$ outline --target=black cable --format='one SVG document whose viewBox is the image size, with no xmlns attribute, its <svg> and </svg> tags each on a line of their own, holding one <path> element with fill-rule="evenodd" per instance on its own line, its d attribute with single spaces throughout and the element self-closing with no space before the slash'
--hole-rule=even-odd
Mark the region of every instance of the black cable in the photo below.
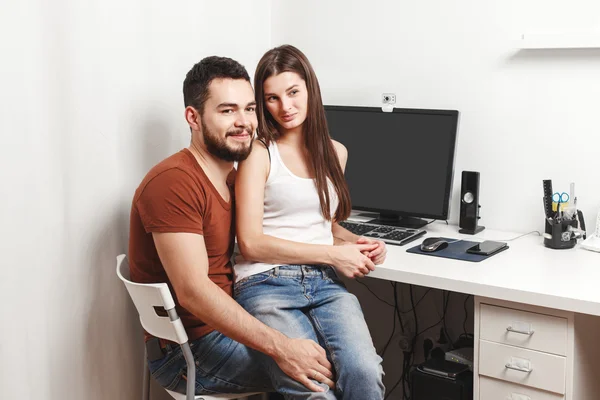
<svg viewBox="0 0 600 400">
<path fill-rule="evenodd" d="M 465 316 L 463 322 L 463 326 L 464 334 L 468 336 L 468 334 L 466 326 L 468 315 L 467 303 L 471 295 L 467 295 L 464 302 L 464 306 Z"/>
<path fill-rule="evenodd" d="M 417 333 L 417 337 L 418 336 L 435 327 L 441 323 L 442 323 L 443 319 L 443 317 L 442 317 L 434 324 L 425 329 L 420 332 Z"/>
<path fill-rule="evenodd" d="M 433 288 L 428 288 L 424 294 L 422 296 L 416 303 L 415 307 L 419 307 L 418 306 L 420 303 L 425 297 L 432 289 Z M 401 311 L 401 313 L 405 314 L 413 311 L 412 307 L 411 309 L 405 311 Z"/>
<path fill-rule="evenodd" d="M 410 297 L 415 323 L 415 335 L 412 343 L 409 361 L 406 368 L 405 376 L 405 380 L 408 386 L 408 389 L 412 397 L 412 388 L 410 385 L 410 381 L 409 377 L 410 371 L 414 363 L 414 354 L 416 346 L 418 336 L 418 318 L 416 310 L 416 306 L 414 300 L 413 290 L 413 286 L 409 284 Z M 405 397 L 405 399 L 410 400 L 410 397 Z M 425 295 L 428 293 L 426 291 Z"/>
<path fill-rule="evenodd" d="M 410 391 L 409 376 L 413 358 L 418 334 L 412 337 L 411 350 L 403 352 L 404 358 L 402 362 L 402 373 L 397 381 L 387 393 L 383 400 L 388 398 L 397 387 L 402 383 L 402 392 L 404 400 L 410 400 L 407 391 Z M 419 328 L 419 323 L 417 320 L 417 309 L 418 303 L 415 304 L 415 300 L 413 292 L 413 286 L 409 284 L 411 308 L 409 311 L 412 311 L 415 319 L 415 333 Z M 394 302 L 398 300 L 396 291 L 394 288 Z M 428 289 L 419 301 L 421 301 L 429 291 Z M 396 321 L 394 318 L 394 324 Z"/>
<path fill-rule="evenodd" d="M 452 349 L 454 348 L 454 344 L 448 332 L 447 327 L 446 318 L 449 302 L 450 294 L 451 292 L 447 291 L 449 292 L 442 291 L 444 304 L 443 309 L 443 325 L 444 333 L 447 339 L 450 344 L 450 348 Z"/>
<path fill-rule="evenodd" d="M 449 225 L 447 220 L 445 220 L 446 225 Z"/>
<path fill-rule="evenodd" d="M 401 382 L 403 389 L 403 393 L 405 389 L 406 374 L 405 376 L 405 369 L 404 365 L 406 365 L 407 361 L 407 352 L 403 352 L 403 368 L 401 376 L 398 383 L 396 385 Z M 401 326 L 403 326 L 403 324 L 402 319 L 400 313 L 400 309 L 397 294 L 397 285 L 394 281 L 394 305 L 395 303 L 397 313 Z M 406 400 L 406 393 L 404 393 L 404 397 Z M 403 334 L 404 333 L 404 329 L 402 329 Z"/>
<path fill-rule="evenodd" d="M 407 351 L 403 352 L 403 366 L 401 376 L 398 383 L 395 385 L 402 384 L 403 398 L 407 400 L 406 387 L 406 369 L 411 357 L 410 351 L 406 352 Z M 411 295 L 411 300 L 412 298 L 412 285 L 409 285 L 409 287 Z M 414 307 L 414 304 L 410 304 L 413 305 Z"/>
<path fill-rule="evenodd" d="M 418 320 L 416 310 L 416 306 L 414 302 L 413 290 L 413 286 L 409 284 L 409 287 L 410 299 L 413 313 L 415 322 L 415 332 L 418 332 Z M 416 334 L 412 342 L 416 342 L 416 338 L 417 336 Z M 414 345 L 412 349 L 414 353 Z M 427 294 L 427 293 L 428 292 L 424 293 Z"/>
<path fill-rule="evenodd" d="M 392 333 L 382 352 L 381 357 L 383 357 L 387 348 L 390 343 L 393 336 L 395 332 L 396 321 L 396 317 L 398 317 L 402 331 L 404 332 L 404 329 L 402 321 L 398 304 L 397 286 L 396 282 L 390 282 L 392 286 L 394 293 L 394 313 L 393 328 Z M 404 379 L 404 366 L 402 372 L 402 373 L 398 381 L 394 385 L 391 390 L 389 390 L 387 394 L 384 398 L 384 400 L 388 398 L 393 391 Z M 406 362 L 406 354 L 404 351 L 404 355 L 403 364 L 407 363 Z"/>
<path fill-rule="evenodd" d="M 430 327 L 421 332 L 418 332 L 418 318 L 416 309 L 420 303 L 426 296 L 430 292 L 431 288 L 428 288 L 418 301 L 415 304 L 413 286 L 409 285 L 411 308 L 404 312 L 399 309 L 398 304 L 397 283 L 392 283 L 394 290 L 394 299 L 395 303 L 394 318 L 394 323 L 392 333 L 382 352 L 381 356 L 383 359 L 383 355 L 387 349 L 395 332 L 396 315 L 401 322 L 401 313 L 405 313 L 412 312 L 415 322 L 415 332 L 417 332 L 412 338 L 410 351 L 403 352 L 403 364 L 402 373 L 397 382 L 393 385 L 384 398 L 386 400 L 397 387 L 402 383 L 403 398 L 406 400 L 410 400 L 409 394 L 411 390 L 410 383 L 410 371 L 414 364 L 414 355 L 418 336 L 432 327 Z M 435 324 L 439 324 L 441 320 Z"/>
<path fill-rule="evenodd" d="M 406 352 L 404 355 L 403 362 L 403 367 L 401 381 L 403 395 L 403 399 L 408 399 L 410 398 L 408 393 L 409 393 L 410 388 L 408 388 L 408 379 L 406 371 L 409 370 L 410 366 L 411 358 L 412 356 L 410 352 Z"/>
<path fill-rule="evenodd" d="M 398 300 L 397 287 L 397 283 L 392 281 L 392 285 L 394 293 L 394 308 L 397 315 L 402 333 L 404 333 L 404 326 L 400 312 L 399 307 Z"/>
<path fill-rule="evenodd" d="M 377 298 L 377 299 L 391 307 L 394 307 L 394 305 L 381 298 L 374 292 L 372 290 L 369 286 L 362 282 L 358 280 L 354 280 L 358 283 L 362 285 L 367 288 L 367 290 Z"/>
<path fill-rule="evenodd" d="M 418 337 L 424 333 L 442 323 L 444 324 L 443 328 L 447 338 L 451 345 L 454 345 L 448 333 L 446 325 L 446 317 L 449 305 L 449 300 L 451 292 L 442 291 L 443 299 L 443 316 L 434 324 L 420 331 L 418 329 L 418 318 L 416 308 L 429 292 L 431 288 L 424 293 L 416 304 L 414 300 L 413 286 L 409 285 L 411 309 L 406 312 L 412 311 L 415 322 L 415 334 L 412 339 L 411 350 L 402 354 L 404 354 L 402 375 L 398 380 L 391 388 L 384 398 L 386 400 L 397 387 L 398 385 L 402 384 L 403 392 L 403 399 L 410 400 L 409 394 L 411 390 L 410 379 L 410 371 L 414 364 L 414 353 Z M 465 331 L 465 336 L 470 336 L 466 331 L 467 310 L 466 306 L 470 295 L 468 295 L 464 302 L 465 314 L 465 319 L 463 323 L 463 327 Z M 395 330 L 395 317 L 394 319 L 394 328 L 390 339 L 384 348 L 384 353 Z M 396 287 L 394 289 L 396 305 L 397 299 Z M 399 310 L 395 310 L 394 316 L 399 315 L 396 314 Z"/>
<path fill-rule="evenodd" d="M 381 352 L 380 357 L 383 359 L 386 351 L 395 333 L 396 327 L 396 313 L 394 309 L 393 314 L 393 328 L 389 338 L 387 342 Z"/>
</svg>

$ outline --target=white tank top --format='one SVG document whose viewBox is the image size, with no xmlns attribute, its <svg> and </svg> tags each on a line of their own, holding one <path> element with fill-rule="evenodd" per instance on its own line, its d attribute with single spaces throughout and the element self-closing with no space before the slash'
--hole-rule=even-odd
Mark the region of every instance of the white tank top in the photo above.
<svg viewBox="0 0 600 400">
<path fill-rule="evenodd" d="M 284 164 L 278 150 L 277 144 L 273 141 L 269 146 L 270 160 L 270 170 L 265 186 L 263 225 L 263 234 L 292 241 L 313 244 L 333 245 L 332 224 L 323 217 L 318 194 L 314 179 L 297 177 Z M 255 274 L 267 271 L 281 264 L 272 264 L 247 261 L 237 252 L 235 258 L 235 277 L 236 281 Z M 337 209 L 338 197 L 332 184 L 328 179 L 331 211 L 332 217 Z"/>
</svg>

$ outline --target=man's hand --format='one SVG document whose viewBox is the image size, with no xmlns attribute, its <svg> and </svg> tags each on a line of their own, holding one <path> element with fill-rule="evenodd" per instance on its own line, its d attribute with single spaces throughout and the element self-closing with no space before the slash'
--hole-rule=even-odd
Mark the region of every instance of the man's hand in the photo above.
<svg viewBox="0 0 600 400">
<path fill-rule="evenodd" d="M 310 390 L 314 392 L 322 392 L 325 390 L 313 382 L 313 380 L 323 383 L 334 389 L 335 385 L 331 378 L 333 378 L 332 367 L 327 358 L 325 350 L 319 345 L 313 341 L 308 339 L 287 339 L 281 350 L 273 357 L 275 361 L 284 373 L 304 385 Z"/>
<path fill-rule="evenodd" d="M 365 237 L 361 237 L 357 240 L 357 244 L 367 244 L 378 245 L 375 249 L 367 253 L 363 253 L 370 258 L 375 265 L 379 265 L 384 262 L 387 254 L 387 250 L 386 245 L 383 241 Z"/>
</svg>

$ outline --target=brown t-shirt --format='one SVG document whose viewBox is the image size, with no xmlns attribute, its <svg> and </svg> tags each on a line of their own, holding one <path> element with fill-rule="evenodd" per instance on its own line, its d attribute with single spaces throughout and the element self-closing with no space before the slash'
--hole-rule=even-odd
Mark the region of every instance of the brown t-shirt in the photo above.
<svg viewBox="0 0 600 400">
<path fill-rule="evenodd" d="M 209 278 L 231 296 L 232 290 L 233 272 L 230 260 L 233 250 L 234 237 L 233 220 L 233 172 L 228 179 L 231 201 L 227 203 L 210 181 L 190 151 L 184 149 L 161 162 L 149 171 L 135 192 L 130 217 L 129 262 L 132 281 L 143 283 L 155 283 L 164 282 L 168 284 L 176 304 L 176 309 L 191 341 L 214 330 L 188 311 L 181 307 L 156 250 L 152 232 L 185 232 L 203 235 L 209 262 Z"/>
</svg>

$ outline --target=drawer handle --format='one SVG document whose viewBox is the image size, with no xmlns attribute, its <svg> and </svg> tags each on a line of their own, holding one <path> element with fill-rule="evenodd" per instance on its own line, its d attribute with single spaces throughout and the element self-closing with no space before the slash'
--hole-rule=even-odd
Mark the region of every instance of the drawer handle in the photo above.
<svg viewBox="0 0 600 400">
<path fill-rule="evenodd" d="M 511 363 L 506 363 L 505 367 L 508 369 L 510 369 L 522 372 L 531 373 L 533 370 L 533 368 L 524 368 L 512 365 Z"/>
<path fill-rule="evenodd" d="M 527 330 L 529 331 L 515 329 L 510 326 L 509 326 L 505 329 L 509 332 L 517 333 L 526 335 L 530 336 L 534 334 L 534 330 L 533 329 Z"/>
<path fill-rule="evenodd" d="M 505 400 L 531 400 L 531 397 L 524 395 L 516 393 L 511 393 L 511 396 Z"/>
</svg>

